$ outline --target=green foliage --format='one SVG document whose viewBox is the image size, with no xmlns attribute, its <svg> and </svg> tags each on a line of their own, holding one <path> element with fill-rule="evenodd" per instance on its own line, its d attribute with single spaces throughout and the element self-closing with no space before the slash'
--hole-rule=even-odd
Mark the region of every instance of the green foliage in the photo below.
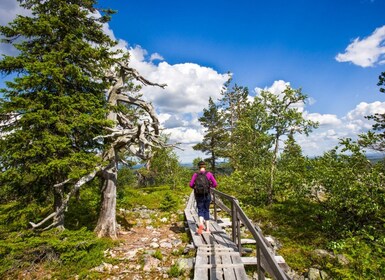
<svg viewBox="0 0 385 280">
<path fill-rule="evenodd" d="M 47 213 L 50 209 L 50 207 L 40 205 L 35 202 L 30 202 L 26 203 L 20 200 L 18 201 L 13 201 L 6 203 L 0 205 L 0 236 L 4 236 L 9 232 L 25 230 L 30 227 L 29 222 L 38 220 Z"/>
<path fill-rule="evenodd" d="M 110 240 L 102 239 L 97 238 L 94 233 L 88 231 L 84 228 L 76 231 L 67 230 L 60 232 L 53 230 L 44 232 L 40 234 L 31 232 L 17 232 L 10 234 L 4 239 L 0 240 L 0 277 L 11 277 L 17 275 L 17 271 L 22 268 L 27 269 L 30 267 L 38 265 L 48 265 L 55 270 L 54 276 L 65 279 L 76 274 L 85 275 L 89 269 L 98 265 L 104 260 L 103 251 L 113 244 Z"/>
<path fill-rule="evenodd" d="M 169 186 L 162 186 L 158 187 L 154 187 L 138 188 L 126 187 L 123 192 L 122 198 L 117 200 L 117 207 L 120 208 L 128 209 L 136 207 L 139 207 L 143 205 L 150 209 L 160 209 L 162 203 L 166 203 L 168 208 L 173 206 L 168 203 L 171 201 L 175 201 L 175 203 L 179 205 L 183 198 L 185 196 L 190 194 L 191 190 L 188 186 L 179 187 L 175 189 Z"/>
<path fill-rule="evenodd" d="M 97 222 L 99 212 L 100 204 L 100 196 L 99 192 L 100 182 L 99 180 L 93 180 L 93 181 L 83 186 L 82 190 L 74 197 L 70 201 L 66 215 L 65 224 L 65 228 L 72 230 L 78 230 L 84 227 L 91 231 L 94 229 Z"/>
<path fill-rule="evenodd" d="M 177 263 L 176 263 L 172 265 L 168 271 L 169 272 L 167 272 L 170 277 L 179 277 L 183 275 L 184 271 L 184 269 L 181 269 Z"/>
<path fill-rule="evenodd" d="M 150 170 L 153 174 L 154 180 L 154 185 L 163 185 L 167 184 L 175 187 L 181 184 L 184 177 L 182 176 L 183 172 L 183 168 L 180 166 L 178 157 L 172 148 L 155 148 L 154 151 L 154 155 L 151 161 Z"/>
<path fill-rule="evenodd" d="M 131 169 L 133 168 L 124 167 L 118 170 L 117 193 L 118 192 L 117 194 L 119 198 L 121 192 L 120 190 L 128 186 L 136 186 L 138 182 L 137 183 L 137 178 L 135 174 L 135 170 Z"/>
<path fill-rule="evenodd" d="M 322 199 L 319 203 L 322 207 L 320 214 L 323 220 L 323 227 L 332 235 L 344 236 L 346 233 L 358 231 L 363 228 L 372 227 L 379 229 L 384 232 L 382 228 L 385 211 L 385 201 L 384 196 L 385 192 L 384 177 L 383 169 L 371 164 L 359 148 L 348 140 L 345 143 L 347 149 L 352 153 L 351 155 L 337 154 L 336 151 L 325 154 L 324 156 L 313 161 L 309 178 L 315 186 L 322 186 L 323 190 Z"/>
<path fill-rule="evenodd" d="M 166 192 L 160 204 L 159 208 L 164 211 L 170 211 L 175 210 L 178 208 L 179 202 L 173 193 L 169 192 Z"/>
<path fill-rule="evenodd" d="M 292 134 L 290 134 L 285 144 L 284 150 L 280 156 L 277 165 L 276 177 L 274 185 L 275 193 L 275 199 L 280 201 L 297 197 L 300 201 L 304 197 L 309 197 L 311 191 L 308 183 L 306 180 L 306 174 L 310 165 L 309 159 L 304 157 L 300 146 L 295 141 Z"/>
<path fill-rule="evenodd" d="M 336 261 L 328 264 L 328 266 L 331 276 L 336 279 L 381 279 L 385 274 L 385 263 L 384 254 L 385 236 L 380 240 L 373 240 L 372 237 L 368 236 L 364 233 L 344 239 L 335 242 L 331 242 L 329 246 L 337 256 L 344 256 L 346 263 L 340 261 Z"/>
<path fill-rule="evenodd" d="M 153 257 L 159 260 L 162 260 L 163 259 L 163 255 L 161 251 L 160 250 L 156 250 L 152 255 Z"/>
<path fill-rule="evenodd" d="M 4 75 L 12 75 L 13 79 L 6 82 L 5 88 L 0 89 L 0 122 L 6 125 L 1 125 L 0 151 L 0 164 L 1 168 L 0 179 L 1 191 L 8 199 L 17 200 L 22 199 L 25 203 L 46 205 L 51 202 L 56 209 L 62 204 L 64 194 L 69 192 L 70 185 L 53 186 L 69 179 L 75 181 L 88 173 L 101 163 L 101 159 L 96 152 L 103 149 L 103 143 L 95 138 L 111 123 L 105 118 L 108 110 L 104 91 L 110 86 L 110 81 L 105 78 L 105 71 L 117 61 L 116 54 L 111 48 L 117 44 L 103 31 L 102 24 L 108 22 L 112 11 L 102 11 L 102 17 L 94 17 L 96 1 L 66 1 L 56 0 L 42 1 L 28 0 L 19 2 L 22 7 L 31 10 L 32 16 L 18 16 L 6 26 L 0 26 L 0 35 L 2 42 L 17 50 L 15 56 L 3 55 L 0 61 L 0 72 Z M 25 226 L 26 220 L 35 221 L 44 213 L 37 210 L 34 214 L 18 208 L 12 214 L 21 216 L 20 224 Z M 63 226 L 63 214 L 59 214 L 57 226 Z M 44 214 L 50 213 L 45 210 Z"/>
<path fill-rule="evenodd" d="M 198 119 L 202 125 L 206 130 L 204 137 L 202 142 L 195 145 L 193 147 L 194 150 L 199 150 L 210 156 L 205 160 L 211 165 L 211 169 L 214 174 L 216 173 L 216 163 L 219 157 L 226 155 L 227 134 L 224 125 L 224 118 L 220 113 L 217 106 L 210 96 L 209 101 L 209 105 L 208 109 L 203 109 L 203 116 Z"/>
</svg>

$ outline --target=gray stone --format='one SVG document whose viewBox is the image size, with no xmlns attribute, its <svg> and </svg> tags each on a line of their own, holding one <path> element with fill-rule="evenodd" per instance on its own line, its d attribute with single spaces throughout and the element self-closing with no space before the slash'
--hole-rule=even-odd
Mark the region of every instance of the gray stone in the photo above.
<svg viewBox="0 0 385 280">
<path fill-rule="evenodd" d="M 182 258 L 180 259 L 178 259 L 177 264 L 179 269 L 182 270 L 186 271 L 193 269 L 194 265 L 194 258 L 188 258 L 190 259 Z"/>
<path fill-rule="evenodd" d="M 150 245 L 151 248 L 159 248 L 160 246 L 158 243 L 154 242 L 153 241 Z"/>
<path fill-rule="evenodd" d="M 322 279 L 324 280 L 331 279 L 328 274 L 324 271 L 320 271 L 321 280 Z"/>
<path fill-rule="evenodd" d="M 349 260 L 344 256 L 346 255 L 340 254 L 339 254 L 336 256 L 338 261 L 340 264 L 345 266 L 349 264 Z"/>
<path fill-rule="evenodd" d="M 160 262 L 160 260 L 150 256 L 148 256 L 144 258 L 144 262 L 143 271 L 150 271 L 155 269 L 159 266 Z"/>
<path fill-rule="evenodd" d="M 182 244 L 182 240 L 178 239 L 176 239 L 172 241 L 172 245 L 175 247 L 177 247 L 181 245 Z"/>
<path fill-rule="evenodd" d="M 170 249 L 174 246 L 169 242 L 162 242 L 161 244 L 160 242 L 160 247 L 163 248 L 169 248 Z"/>
<path fill-rule="evenodd" d="M 320 272 L 321 271 L 316 268 L 309 268 L 308 275 L 308 279 L 311 280 L 322 280 L 320 273 Z"/>
<path fill-rule="evenodd" d="M 315 251 L 314 249 L 314 253 L 318 256 L 324 258 L 328 257 L 330 258 L 334 258 L 334 255 L 331 253 L 323 249 L 316 249 Z"/>
</svg>

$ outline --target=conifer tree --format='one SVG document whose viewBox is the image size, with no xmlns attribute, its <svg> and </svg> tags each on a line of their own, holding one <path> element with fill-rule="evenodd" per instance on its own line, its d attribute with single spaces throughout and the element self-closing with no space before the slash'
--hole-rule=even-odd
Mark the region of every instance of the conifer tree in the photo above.
<svg viewBox="0 0 385 280">
<path fill-rule="evenodd" d="M 224 120 L 218 110 L 219 109 L 210 96 L 209 101 L 209 105 L 208 109 L 203 109 L 203 116 L 198 119 L 206 130 L 206 134 L 205 134 L 202 142 L 197 144 L 192 148 L 195 150 L 199 150 L 211 156 L 206 160 L 210 163 L 212 171 L 215 175 L 216 171 L 216 162 L 219 157 L 223 155 L 223 149 L 226 145 L 226 133 L 224 129 Z"/>
<path fill-rule="evenodd" d="M 237 124 L 244 112 L 248 102 L 247 100 L 248 98 L 249 92 L 247 87 L 239 86 L 236 84 L 231 87 L 232 81 L 231 75 L 230 77 L 224 86 L 224 90 L 221 92 L 222 98 L 218 101 L 220 101 L 220 105 L 221 113 L 223 117 L 224 121 L 224 127 L 228 138 L 228 142 L 224 150 L 224 157 L 230 158 L 230 162 L 234 162 L 233 157 L 234 145 L 236 140 L 234 138 L 234 131 L 236 128 Z"/>
<path fill-rule="evenodd" d="M 112 11 L 102 11 L 102 16 L 98 16 L 94 7 L 96 2 L 92 0 L 72 0 L 68 1 L 56 0 L 20 0 L 20 6 L 32 10 L 32 16 L 17 16 L 15 20 L 7 25 L 0 27 L 0 34 L 3 38 L 2 42 L 13 45 L 19 51 L 16 56 L 4 55 L 0 61 L 0 72 L 5 75 L 14 74 L 15 78 L 7 83 L 5 88 L 1 89 L 2 97 L 0 102 L 1 130 L 0 148 L 1 152 L 0 160 L 3 171 L 0 176 L 0 184 L 10 186 L 12 190 L 27 199 L 36 198 L 51 201 L 53 196 L 54 212 L 62 208 L 63 195 L 68 189 L 67 182 L 81 177 L 90 172 L 101 160 L 95 154 L 103 148 L 103 143 L 94 138 L 109 124 L 106 118 L 107 110 L 105 92 L 110 84 L 104 79 L 105 71 L 114 63 L 113 54 L 110 50 L 116 44 L 102 30 L 102 24 L 108 22 Z M 63 211 L 54 216 L 54 221 L 50 226 L 63 227 L 64 223 Z"/>
</svg>

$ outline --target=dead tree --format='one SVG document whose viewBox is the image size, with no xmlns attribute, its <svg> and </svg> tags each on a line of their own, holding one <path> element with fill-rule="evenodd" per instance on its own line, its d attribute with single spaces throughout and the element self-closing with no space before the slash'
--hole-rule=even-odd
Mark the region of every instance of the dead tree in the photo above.
<svg viewBox="0 0 385 280">
<path fill-rule="evenodd" d="M 128 60 L 124 60 L 108 73 L 107 77 L 111 82 L 111 86 L 107 93 L 107 100 L 112 109 L 108 112 L 107 119 L 114 123 L 113 127 L 105 127 L 106 134 L 95 137 L 106 144 L 106 148 L 101 155 L 103 162 L 107 162 L 107 166 L 97 166 L 94 171 L 75 182 L 68 180 L 54 186 L 59 188 L 66 184 L 72 184 L 71 190 L 63 200 L 62 205 L 51 214 L 37 224 L 30 222 L 34 229 L 42 226 L 52 219 L 52 223 L 43 229 L 47 229 L 55 226 L 55 222 L 59 216 L 63 214 L 68 204 L 70 198 L 79 190 L 81 186 L 93 179 L 97 176 L 102 178 L 102 185 L 101 194 L 102 198 L 99 216 L 95 231 L 99 237 L 106 237 L 117 238 L 116 205 L 116 189 L 118 166 L 118 162 L 124 162 L 124 159 L 119 157 L 119 152 L 124 152 L 137 157 L 143 160 L 149 160 L 152 156 L 152 147 L 166 147 L 167 145 L 161 140 L 160 135 L 159 122 L 152 104 L 145 101 L 132 95 L 127 84 L 133 80 L 137 80 L 144 85 L 157 86 L 163 88 L 167 85 L 161 84 L 153 83 L 142 77 L 135 69 L 128 67 Z M 139 109 L 145 114 L 138 116 L 130 115 L 118 110 L 118 105 L 123 105 Z"/>
</svg>

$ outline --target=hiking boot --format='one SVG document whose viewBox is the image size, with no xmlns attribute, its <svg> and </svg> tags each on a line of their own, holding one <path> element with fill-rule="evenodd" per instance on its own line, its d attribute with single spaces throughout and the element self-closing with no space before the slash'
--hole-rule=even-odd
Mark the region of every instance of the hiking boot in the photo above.
<svg viewBox="0 0 385 280">
<path fill-rule="evenodd" d="M 203 225 L 199 225 L 199 227 L 197 231 L 198 234 L 202 234 L 203 230 Z"/>
</svg>

